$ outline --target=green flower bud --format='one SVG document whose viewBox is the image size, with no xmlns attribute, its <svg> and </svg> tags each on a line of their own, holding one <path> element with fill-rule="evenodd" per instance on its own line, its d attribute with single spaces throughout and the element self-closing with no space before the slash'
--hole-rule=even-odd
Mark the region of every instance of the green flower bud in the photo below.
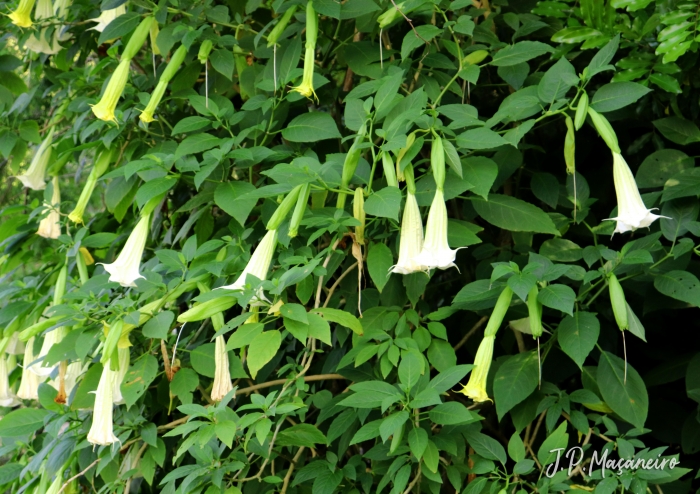
<svg viewBox="0 0 700 494">
<path fill-rule="evenodd" d="M 627 305 L 622 287 L 614 273 L 611 273 L 608 280 L 611 303 L 616 322 L 621 331 L 629 329 L 627 310 Z"/>
<path fill-rule="evenodd" d="M 268 222 L 266 226 L 267 230 L 277 230 L 280 226 L 295 204 L 300 193 L 304 185 L 299 185 L 292 189 L 287 195 L 277 208 Z"/>
<path fill-rule="evenodd" d="M 198 59 L 202 65 L 207 63 L 208 58 L 213 46 L 212 40 L 204 40 L 201 45 L 198 54 Z"/>
<path fill-rule="evenodd" d="M 386 11 L 379 16 L 377 20 L 380 29 L 383 29 L 387 27 L 397 20 L 402 17 L 400 11 L 405 11 L 405 1 L 394 6 L 389 7 Z"/>
<path fill-rule="evenodd" d="M 209 318 L 230 308 L 236 303 L 237 299 L 235 296 L 225 295 L 222 291 L 222 296 L 197 304 L 187 311 L 178 316 L 177 321 L 182 323 L 199 321 Z"/>
<path fill-rule="evenodd" d="M 575 130 L 579 130 L 583 125 L 585 121 L 588 110 L 589 98 L 586 92 L 583 92 L 579 99 L 577 109 L 575 115 L 574 124 Z"/>
<path fill-rule="evenodd" d="M 364 207 L 364 192 L 363 188 L 359 187 L 355 190 L 353 202 L 353 215 L 361 224 L 355 227 L 355 239 L 358 244 L 363 245 L 365 241 L 364 234 L 366 217 Z"/>
<path fill-rule="evenodd" d="M 306 44 L 302 82 L 299 86 L 292 88 L 292 91 L 298 92 L 307 98 L 316 97 L 313 85 L 313 78 L 315 58 L 315 53 L 318 30 L 318 17 L 313 7 L 313 0 L 308 0 L 306 11 Z"/>
<path fill-rule="evenodd" d="M 490 53 L 486 50 L 477 50 L 472 52 L 465 57 L 463 61 L 467 64 L 475 65 L 483 61 Z"/>
<path fill-rule="evenodd" d="M 431 153 L 431 166 L 438 191 L 444 189 L 445 173 L 445 155 L 444 146 L 440 137 L 435 134 L 432 142 Z"/>
<path fill-rule="evenodd" d="M 49 328 L 53 326 L 61 320 L 62 316 L 54 316 L 49 318 L 41 320 L 38 322 L 26 328 L 19 333 L 19 339 L 25 342 L 32 337 L 40 334 Z"/>
<path fill-rule="evenodd" d="M 506 286 L 500 295 L 497 301 L 493 311 L 490 317 L 485 330 L 485 336 L 495 336 L 495 335 L 500 327 L 511 302 L 513 292 L 510 288 Z"/>
<path fill-rule="evenodd" d="M 534 285 L 529 292 L 527 298 L 527 304 L 529 316 L 530 329 L 534 338 L 540 337 L 543 333 L 541 318 L 542 316 L 542 304 L 537 299 L 538 293 L 538 289 L 536 285 Z"/>
<path fill-rule="evenodd" d="M 382 164 L 385 178 L 388 186 L 398 187 L 398 183 L 396 175 L 395 165 L 391 156 L 389 152 L 384 151 L 382 154 Z"/>
<path fill-rule="evenodd" d="M 149 33 L 151 48 L 153 55 L 161 55 L 160 49 L 157 44 L 157 39 L 159 32 L 159 27 L 157 22 L 153 22 L 150 28 Z"/>
<path fill-rule="evenodd" d="M 139 117 L 142 122 L 148 123 L 154 120 L 153 115 L 157 107 L 165 93 L 168 83 L 176 74 L 183 62 L 187 52 L 186 46 L 182 45 L 175 51 L 172 57 L 161 76 L 154 90 L 151 95 L 148 103 L 145 109 Z"/>
<path fill-rule="evenodd" d="M 279 38 L 286 28 L 297 9 L 298 5 L 296 4 L 289 7 L 282 16 L 278 22 L 270 32 L 267 38 L 268 41 L 267 46 L 269 48 L 276 44 Z"/>
<path fill-rule="evenodd" d="M 588 106 L 587 111 L 596 129 L 601 137 L 612 151 L 616 153 L 621 153 L 616 135 L 610 124 L 606 118 Z"/>
<path fill-rule="evenodd" d="M 575 136 L 574 125 L 570 117 L 566 114 L 565 119 L 565 123 L 567 127 L 567 133 L 565 138 L 564 153 L 567 173 L 571 175 L 575 174 Z"/>
<path fill-rule="evenodd" d="M 151 16 L 149 16 L 144 18 L 134 31 L 125 48 L 122 57 L 130 60 L 134 58 L 143 45 L 150 32 L 151 26 L 155 19 Z"/>
<path fill-rule="evenodd" d="M 300 192 L 298 196 L 295 208 L 292 214 L 288 236 L 292 239 L 298 235 L 298 230 L 308 203 L 310 192 L 310 184 L 303 184 Z"/>
</svg>

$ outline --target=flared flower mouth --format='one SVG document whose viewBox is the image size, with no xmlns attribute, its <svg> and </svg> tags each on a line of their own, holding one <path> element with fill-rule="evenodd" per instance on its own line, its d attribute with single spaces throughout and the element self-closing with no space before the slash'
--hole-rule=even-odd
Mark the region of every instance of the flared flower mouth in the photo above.
<svg viewBox="0 0 700 494">
<path fill-rule="evenodd" d="M 313 85 L 314 64 L 315 56 L 315 48 L 307 47 L 305 53 L 304 65 L 302 83 L 298 86 L 292 88 L 292 90 L 301 94 L 307 98 L 312 98 L 318 101 Z"/>
<path fill-rule="evenodd" d="M 149 229 L 150 215 L 144 215 L 139 221 L 127 240 L 126 244 L 117 258 L 113 263 L 107 264 L 102 264 L 104 269 L 110 274 L 109 281 L 118 283 L 124 287 L 136 287 L 135 281 L 143 277 L 140 273 L 140 264 L 148 235 Z"/>
<path fill-rule="evenodd" d="M 91 106 L 94 115 L 99 119 L 105 121 L 117 122 L 115 115 L 116 107 L 126 85 L 129 74 L 130 59 L 123 58 L 113 73 L 101 98 L 97 104 Z"/>
<path fill-rule="evenodd" d="M 487 380 L 492 360 L 495 336 L 484 336 L 480 344 L 475 357 L 474 366 L 471 372 L 469 381 L 460 392 L 476 402 L 480 402 L 491 401 L 486 390 Z"/>
<path fill-rule="evenodd" d="M 113 9 L 102 11 L 99 17 L 88 20 L 91 22 L 95 22 L 98 24 L 89 29 L 91 30 L 95 30 L 99 32 L 103 32 L 106 27 L 115 19 L 120 16 L 126 13 L 126 6 L 124 4 L 120 6 Z"/>
<path fill-rule="evenodd" d="M 45 176 L 47 166 L 51 156 L 54 131 L 54 128 L 52 127 L 38 148 L 31 162 L 29 167 L 25 173 L 16 177 L 22 182 L 25 187 L 35 190 L 44 190 L 46 186 Z"/>
<path fill-rule="evenodd" d="M 427 270 L 427 266 L 419 262 L 417 258 L 423 247 L 423 227 L 419 209 L 415 195 L 409 192 L 407 194 L 405 209 L 403 213 L 399 242 L 399 258 L 397 264 L 391 268 L 391 273 L 406 274 L 410 274 L 416 272 L 423 272 Z"/>
<path fill-rule="evenodd" d="M 245 287 L 247 275 L 250 274 L 261 280 L 265 280 L 270 266 L 277 242 L 277 230 L 273 230 L 268 231 L 252 254 L 251 258 L 241 274 L 233 284 L 220 287 L 221 289 L 236 290 L 241 290 Z"/>
<path fill-rule="evenodd" d="M 448 242 L 448 220 L 447 211 L 442 190 L 438 188 L 431 205 L 426 225 L 426 234 L 422 249 L 419 255 L 415 257 L 415 262 L 425 266 L 429 269 L 438 268 L 443 270 L 452 267 L 456 267 L 454 262 L 457 250 L 450 249 Z"/>
</svg>

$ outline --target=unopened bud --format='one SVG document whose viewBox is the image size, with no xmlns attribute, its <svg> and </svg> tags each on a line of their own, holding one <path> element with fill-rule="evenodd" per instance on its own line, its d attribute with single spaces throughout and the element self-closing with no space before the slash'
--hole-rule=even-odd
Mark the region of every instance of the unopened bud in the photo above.
<svg viewBox="0 0 700 494">
<path fill-rule="evenodd" d="M 361 224 L 355 227 L 355 239 L 358 244 L 363 245 L 365 241 L 364 234 L 366 218 L 364 207 L 364 190 L 360 187 L 355 190 L 353 202 L 353 215 Z"/>
<path fill-rule="evenodd" d="M 585 121 L 588 110 L 589 98 L 586 92 L 583 92 L 579 99 L 577 109 L 575 115 L 574 124 L 575 130 L 579 130 L 581 128 Z"/>
<path fill-rule="evenodd" d="M 230 308 L 236 303 L 237 299 L 236 297 L 228 295 L 222 295 L 222 296 L 206 301 L 196 305 L 187 311 L 181 314 L 177 319 L 177 321 L 182 323 L 199 321 L 209 318 Z"/>
<path fill-rule="evenodd" d="M 537 300 L 538 294 L 538 289 L 536 285 L 534 285 L 529 292 L 527 298 L 527 303 L 529 318 L 530 329 L 533 337 L 537 338 L 542 335 L 543 331 L 541 319 L 542 315 L 542 304 Z"/>
<path fill-rule="evenodd" d="M 288 237 L 292 238 L 296 237 L 308 203 L 310 192 L 310 184 L 302 184 L 297 200 L 290 222 Z"/>
<path fill-rule="evenodd" d="M 627 305 L 622 287 L 614 273 L 611 273 L 608 280 L 611 303 L 615 319 L 621 331 L 629 329 L 627 313 Z"/>
<path fill-rule="evenodd" d="M 567 127 L 567 133 L 565 138 L 564 153 L 567 173 L 571 175 L 575 174 L 575 134 L 574 125 L 570 117 L 566 114 L 565 119 L 565 123 Z"/>
<path fill-rule="evenodd" d="M 291 190 L 279 205 L 266 225 L 267 230 L 277 230 L 279 228 L 286 217 L 292 209 L 296 202 L 300 192 L 304 184 L 297 186 Z"/>
</svg>

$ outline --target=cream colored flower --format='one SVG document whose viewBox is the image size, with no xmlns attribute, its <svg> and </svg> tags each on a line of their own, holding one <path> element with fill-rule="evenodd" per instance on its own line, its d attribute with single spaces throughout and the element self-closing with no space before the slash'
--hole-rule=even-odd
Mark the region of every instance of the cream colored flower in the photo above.
<svg viewBox="0 0 700 494">
<path fill-rule="evenodd" d="M 55 26 L 54 33 L 50 44 L 45 35 L 49 27 L 42 27 L 38 40 L 33 33 L 25 43 L 25 48 L 35 52 L 47 54 L 57 54 L 62 48 L 58 43 L 59 37 L 62 30 L 63 26 Z M 54 16 L 54 7 L 51 0 L 38 0 L 35 12 L 35 20 L 39 22 Z"/>
<path fill-rule="evenodd" d="M 18 355 L 23 354 L 25 350 L 25 346 L 23 342 L 19 340 L 19 332 L 14 332 L 9 338 L 6 348 L 6 353 L 13 355 Z"/>
<path fill-rule="evenodd" d="M 633 175 L 628 165 L 620 153 L 613 152 L 613 169 L 614 181 L 618 204 L 618 217 L 607 219 L 605 221 L 615 220 L 617 223 L 614 233 L 623 233 L 629 231 L 633 231 L 639 228 L 649 227 L 655 220 L 661 216 L 651 213 L 651 210 L 647 209 L 642 200 Z"/>
<path fill-rule="evenodd" d="M 113 401 L 112 390 L 116 372 L 110 369 L 110 364 L 108 363 L 104 366 L 96 392 L 92 424 L 87 437 L 88 442 L 97 445 L 109 445 L 119 440 L 113 433 Z"/>
<path fill-rule="evenodd" d="M 476 402 L 480 402 L 491 401 L 488 396 L 486 389 L 487 379 L 492 360 L 495 338 L 495 336 L 484 336 L 478 348 L 475 358 L 474 367 L 471 371 L 470 378 L 467 384 L 460 392 Z"/>
<path fill-rule="evenodd" d="M 226 350 L 226 343 L 223 335 L 217 337 L 215 341 L 215 373 L 213 386 L 211 394 L 212 400 L 216 402 L 220 401 L 233 389 L 231 379 L 228 354 Z"/>
<path fill-rule="evenodd" d="M 32 26 L 31 13 L 35 3 L 35 0 L 20 0 L 19 4 L 16 10 L 7 16 L 12 20 L 12 22 L 19 27 L 28 28 Z"/>
<path fill-rule="evenodd" d="M 403 214 L 400 234 L 399 255 L 398 263 L 390 269 L 392 273 L 409 274 L 416 272 L 426 271 L 427 267 L 419 262 L 417 258 L 423 247 L 423 227 L 419 209 L 415 195 L 408 191 L 407 195 L 405 208 Z"/>
<path fill-rule="evenodd" d="M 434 268 L 445 269 L 452 267 L 457 267 L 454 263 L 456 251 L 449 248 L 447 234 L 448 220 L 447 211 L 442 190 L 438 188 L 433 199 L 426 224 L 426 231 L 425 238 L 421 252 L 414 260 L 416 262 L 430 269 Z"/>
<path fill-rule="evenodd" d="M 261 280 L 265 280 L 270 266 L 277 242 L 277 230 L 269 230 L 263 238 L 253 253 L 245 269 L 234 283 L 230 285 L 220 287 L 221 289 L 238 290 L 242 290 L 246 283 L 247 274 L 250 274 Z"/>
<path fill-rule="evenodd" d="M 48 239 L 56 239 L 61 235 L 60 216 L 59 208 L 61 200 L 58 177 L 57 176 L 52 179 L 53 189 L 51 204 L 44 203 L 45 208 L 50 208 L 49 214 L 41 220 L 37 232 L 38 235 Z"/>
<path fill-rule="evenodd" d="M 54 128 L 52 127 L 38 148 L 27 171 L 23 174 L 16 177 L 22 182 L 24 186 L 36 190 L 44 190 L 46 185 L 45 178 L 46 169 L 51 156 Z"/>
<path fill-rule="evenodd" d="M 66 328 L 62 326 L 52 330 L 46 334 L 39 354 L 35 359 L 42 359 L 42 361 L 35 364 L 30 367 L 33 372 L 42 377 L 48 377 L 56 368 L 58 364 L 54 364 L 50 366 L 46 366 L 43 360 L 48 354 L 51 348 L 61 342 L 65 336 L 66 332 Z"/>
<path fill-rule="evenodd" d="M 112 395 L 114 404 L 124 404 L 125 401 L 121 392 L 121 385 L 123 382 L 130 365 L 130 346 L 125 347 L 118 347 L 118 352 L 119 370 L 115 372 L 115 377 L 113 381 Z"/>
<path fill-rule="evenodd" d="M 125 88 L 129 74 L 129 68 L 131 60 L 127 58 L 123 58 L 112 75 L 100 100 L 97 104 L 91 106 L 93 112 L 97 118 L 106 121 L 117 122 L 116 118 L 114 113 L 119 100 Z"/>
<path fill-rule="evenodd" d="M 89 19 L 89 21 L 98 23 L 97 25 L 91 28 L 91 30 L 96 30 L 102 33 L 106 27 L 115 19 L 120 16 L 126 13 L 126 4 L 123 4 L 113 9 L 102 11 L 98 18 Z"/>
<path fill-rule="evenodd" d="M 35 337 L 31 337 L 25 344 L 24 357 L 22 365 L 23 369 L 19 388 L 17 394 L 18 397 L 25 400 L 38 400 L 38 387 L 40 383 L 44 381 L 44 378 L 39 376 L 30 366 L 35 360 L 33 349 Z M 41 365 L 38 361 L 34 366 Z"/>
<path fill-rule="evenodd" d="M 141 217 L 141 218 L 127 240 L 125 245 L 116 260 L 110 264 L 103 264 L 104 269 L 110 274 L 110 281 L 119 283 L 124 287 L 136 287 L 135 281 L 143 277 L 139 271 L 141 259 L 145 246 L 149 231 L 150 214 Z"/>
<path fill-rule="evenodd" d="M 20 403 L 17 397 L 10 387 L 9 383 L 7 359 L 3 353 L 0 357 L 0 406 L 5 407 L 13 407 L 19 405 Z"/>
<path fill-rule="evenodd" d="M 69 397 L 77 384 L 78 379 L 85 371 L 88 365 L 81 362 L 73 362 L 68 365 L 64 381 L 66 396 Z"/>
</svg>

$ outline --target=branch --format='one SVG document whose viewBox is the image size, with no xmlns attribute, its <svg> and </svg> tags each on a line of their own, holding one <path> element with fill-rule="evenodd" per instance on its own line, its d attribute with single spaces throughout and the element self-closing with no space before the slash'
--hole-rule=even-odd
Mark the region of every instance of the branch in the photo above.
<svg viewBox="0 0 700 494">
<path fill-rule="evenodd" d="M 488 316 L 483 316 L 468 332 L 454 347 L 455 351 L 462 347 L 474 333 L 480 329 L 488 319 Z"/>
<path fill-rule="evenodd" d="M 82 471 L 69 479 L 65 482 L 57 493 L 57 494 L 61 494 L 68 486 L 70 483 L 83 475 L 100 461 L 101 461 L 102 458 L 98 458 Z"/>
</svg>

